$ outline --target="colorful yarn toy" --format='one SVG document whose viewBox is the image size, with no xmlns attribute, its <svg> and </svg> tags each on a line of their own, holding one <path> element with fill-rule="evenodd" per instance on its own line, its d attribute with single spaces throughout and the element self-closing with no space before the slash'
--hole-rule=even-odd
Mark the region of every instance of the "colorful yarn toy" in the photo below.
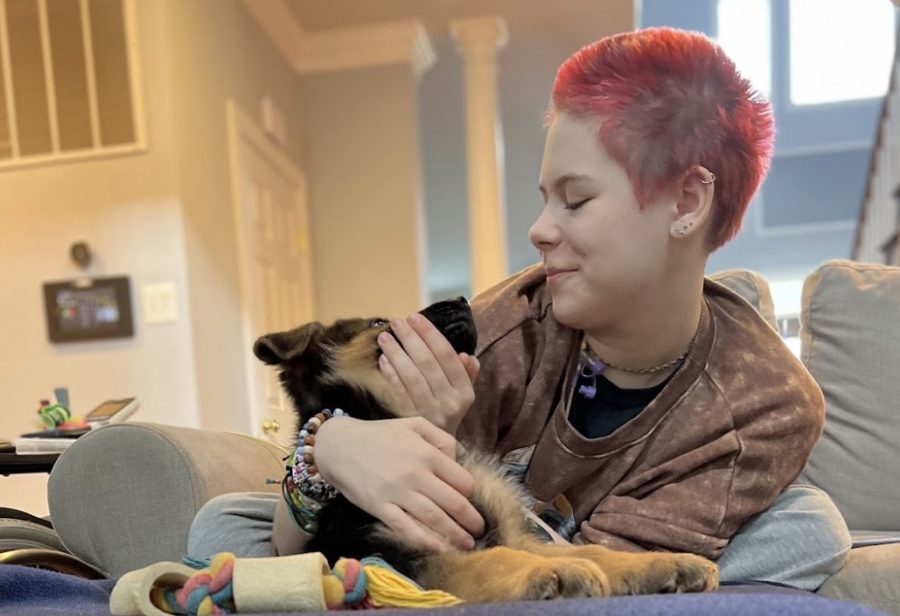
<svg viewBox="0 0 900 616">
<path fill-rule="evenodd" d="M 235 557 L 232 553 L 223 552 L 214 556 L 208 566 L 189 578 L 182 588 L 156 588 L 151 591 L 151 601 L 158 607 L 172 614 L 198 616 L 215 616 L 234 613 L 235 607 L 232 589 L 232 576 Z M 197 568 L 203 567 L 207 562 L 188 558 L 184 564 Z"/>
<path fill-rule="evenodd" d="M 462 603 L 461 599 L 441 590 L 424 590 L 419 585 L 402 575 L 380 558 L 368 557 L 359 561 L 352 559 L 340 559 L 332 570 L 332 574 L 323 577 L 323 589 L 328 610 L 343 609 L 370 609 L 386 607 L 408 607 L 415 608 L 452 606 Z"/>
<path fill-rule="evenodd" d="M 361 560 L 340 559 L 331 572 L 322 576 L 322 588 L 326 606 L 329 610 L 352 609 L 375 609 L 385 607 L 439 607 L 456 605 L 463 602 L 458 598 L 440 590 L 425 590 L 398 572 L 380 558 L 370 557 Z M 158 608 L 171 614 L 195 616 L 216 616 L 236 612 L 232 580 L 235 558 L 231 553 L 224 552 L 216 555 L 210 561 L 186 558 L 184 564 L 201 570 L 189 578 L 181 588 L 157 587 L 151 591 L 151 601 Z"/>
</svg>

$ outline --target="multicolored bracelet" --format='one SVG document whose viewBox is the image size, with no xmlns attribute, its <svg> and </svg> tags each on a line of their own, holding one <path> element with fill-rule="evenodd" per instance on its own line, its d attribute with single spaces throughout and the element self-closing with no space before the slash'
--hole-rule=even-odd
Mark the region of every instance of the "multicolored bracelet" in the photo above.
<svg viewBox="0 0 900 616">
<path fill-rule="evenodd" d="M 292 480 L 290 470 L 285 479 L 281 482 L 282 486 L 282 495 L 294 520 L 300 529 L 309 534 L 314 534 L 318 528 L 318 514 L 322 505 L 311 499 L 301 494 Z"/>
<path fill-rule="evenodd" d="M 282 492 L 295 520 L 303 531 L 313 533 L 317 527 L 317 515 L 323 504 L 335 498 L 339 491 L 321 477 L 315 464 L 314 456 L 315 448 L 315 435 L 322 423 L 334 417 L 347 416 L 341 409 L 325 409 L 308 420 L 299 431 L 296 449 L 288 459 L 285 478 L 282 484 Z"/>
</svg>

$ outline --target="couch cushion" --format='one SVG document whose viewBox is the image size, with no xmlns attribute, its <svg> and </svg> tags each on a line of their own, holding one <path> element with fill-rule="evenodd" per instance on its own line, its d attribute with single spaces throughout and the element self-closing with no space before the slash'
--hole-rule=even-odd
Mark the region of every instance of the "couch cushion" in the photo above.
<svg viewBox="0 0 900 616">
<path fill-rule="evenodd" d="M 848 561 L 839 573 L 834 575 L 817 591 L 819 595 L 842 600 L 858 602 L 896 616 L 900 615 L 900 544 L 873 546 L 851 550 Z"/>
<path fill-rule="evenodd" d="M 853 530 L 891 531 L 900 529 L 900 469 L 897 462 L 900 445 L 900 284 L 900 268 L 843 261 L 829 261 L 813 272 L 804 284 L 801 321 L 801 358 L 824 392 L 826 406 L 825 432 L 814 450 L 804 473 L 805 479 L 829 493 Z"/>
<path fill-rule="evenodd" d="M 710 275 L 710 279 L 731 289 L 750 303 L 773 328 L 777 328 L 773 302 L 769 287 L 765 279 L 760 275 L 754 272 L 746 270 L 732 269 L 734 270 L 726 270 Z"/>
</svg>

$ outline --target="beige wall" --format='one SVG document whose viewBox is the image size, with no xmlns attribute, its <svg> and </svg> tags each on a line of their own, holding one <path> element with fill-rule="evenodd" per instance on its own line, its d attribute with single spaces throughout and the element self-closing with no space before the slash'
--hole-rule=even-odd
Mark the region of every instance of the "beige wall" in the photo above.
<svg viewBox="0 0 900 616">
<path fill-rule="evenodd" d="M 54 386 L 68 385 L 74 411 L 85 412 L 104 399 L 129 395 L 139 396 L 142 406 L 135 419 L 197 426 L 196 395 L 189 320 L 183 318 L 174 324 L 144 325 L 140 303 L 140 285 L 158 282 L 175 282 L 184 315 L 186 300 L 185 251 L 172 154 L 172 130 L 167 120 L 171 106 L 167 81 L 168 48 L 160 32 L 166 23 L 161 3 L 137 1 L 142 74 L 144 86 L 149 149 L 144 154 L 0 171 L 0 261 L 3 265 L 0 317 L 3 343 L 0 348 L 0 435 L 10 438 L 33 427 L 34 412 L 41 398 L 51 398 Z M 135 337 L 116 341 L 52 345 L 47 341 L 41 282 L 71 278 L 79 273 L 67 256 L 71 242 L 87 240 L 97 256 L 90 275 L 127 274 L 131 279 L 135 321 Z M 26 475 L 0 479 L 3 506 L 19 507 L 40 514 L 46 513 L 45 475 Z"/>
<path fill-rule="evenodd" d="M 225 106 L 227 98 L 233 97 L 250 116 L 258 119 L 260 100 L 268 94 L 287 115 L 288 141 L 287 154 L 301 166 L 300 99 L 299 80 L 238 0 L 168 0 L 171 52 L 178 60 L 172 63 L 174 110 L 172 121 L 176 131 L 178 184 L 183 204 L 197 387 L 201 424 L 208 428 L 254 432 L 248 421 L 244 356 L 252 351 L 242 338 L 239 278 L 234 221 L 230 191 Z"/>
<path fill-rule="evenodd" d="M 321 320 L 360 314 L 400 315 L 416 309 L 426 301 L 420 132 L 419 87 L 407 66 L 391 66 L 304 77 L 294 74 L 237 0 L 135 0 L 149 150 L 130 156 L 0 172 L 0 257 L 4 261 L 0 321 L 4 343 L 0 349 L 0 435 L 9 438 L 30 428 L 36 401 L 51 394 L 53 386 L 69 385 L 75 407 L 81 411 L 108 397 L 135 394 L 143 401 L 139 420 L 250 432 L 243 359 L 250 350 L 242 339 L 235 229 L 231 202 L 225 115 L 225 100 L 232 96 L 251 117 L 258 117 L 261 97 L 268 94 L 286 114 L 289 138 L 288 155 L 308 174 L 317 312 Z M 130 340 L 54 346 L 46 341 L 40 283 L 77 274 L 67 257 L 68 246 L 75 240 L 88 240 L 99 257 L 92 274 L 128 274 L 132 279 L 137 334 Z M 140 303 L 141 284 L 175 282 L 181 319 L 171 324 L 144 324 Z M 44 476 L 0 477 L 2 504 L 46 514 Z M 461 106 L 452 113 L 432 112 L 426 120 L 461 129 Z M 455 208 L 464 197 L 465 186 L 461 175 L 451 193 Z M 432 166 L 446 176 L 446 161 L 432 155 Z M 512 148 L 516 131 L 506 127 L 507 147 Z M 445 79 L 438 71 L 425 79 Z"/>
<path fill-rule="evenodd" d="M 249 431 L 245 402 L 242 342 L 226 138 L 225 100 L 232 95 L 252 117 L 258 117 L 259 100 L 268 93 L 288 115 L 289 155 L 300 163 L 299 81 L 236 0 L 135 1 L 149 149 L 129 156 L 0 171 L 0 259 L 4 260 L 0 322 L 4 343 L 0 348 L 0 436 L 10 438 L 32 428 L 33 413 L 40 398 L 51 397 L 54 386 L 68 385 L 75 410 L 84 411 L 106 398 L 136 394 L 143 404 L 135 420 Z M 120 341 L 51 345 L 46 338 L 41 290 L 42 281 L 71 278 L 79 272 L 68 260 L 68 246 L 77 239 L 89 242 L 98 257 L 90 275 L 126 274 L 131 277 L 136 337 Z M 175 282 L 178 292 L 180 320 L 170 324 L 144 324 L 140 303 L 140 285 L 157 282 Z M 0 479 L 2 504 L 46 515 L 46 475 L 25 475 Z"/>
<path fill-rule="evenodd" d="M 317 317 L 326 323 L 340 317 L 367 315 L 402 315 L 418 309 L 425 302 L 424 267 L 424 210 L 421 195 L 419 121 L 417 86 L 410 67 L 397 65 L 304 77 L 301 81 L 304 101 L 305 158 L 309 175 L 312 239 L 317 297 Z"/>
</svg>

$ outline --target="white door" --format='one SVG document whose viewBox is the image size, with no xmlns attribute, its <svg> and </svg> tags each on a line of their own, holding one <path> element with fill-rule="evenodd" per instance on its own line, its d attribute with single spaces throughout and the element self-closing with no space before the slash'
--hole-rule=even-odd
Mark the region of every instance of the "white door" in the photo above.
<svg viewBox="0 0 900 616">
<path fill-rule="evenodd" d="M 261 363 L 252 354 L 252 343 L 263 334 L 289 329 L 314 320 L 313 290 L 305 180 L 304 175 L 278 147 L 268 139 L 259 126 L 232 101 L 228 101 L 227 108 L 233 196 L 241 274 L 243 330 L 251 431 L 283 445 L 291 445 L 296 427 L 296 416 L 280 387 L 275 369 Z"/>
</svg>

